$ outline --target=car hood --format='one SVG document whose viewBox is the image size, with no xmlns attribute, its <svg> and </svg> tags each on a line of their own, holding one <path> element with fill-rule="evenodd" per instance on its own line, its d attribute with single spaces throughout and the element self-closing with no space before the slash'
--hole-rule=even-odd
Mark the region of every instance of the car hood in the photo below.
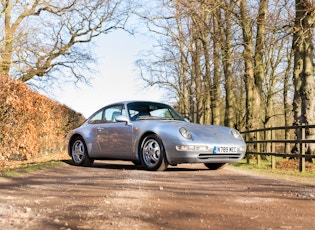
<svg viewBox="0 0 315 230">
<path fill-rule="evenodd" d="M 156 125 L 165 130 L 170 130 L 171 127 L 178 129 L 178 128 L 183 127 L 190 131 L 193 135 L 193 139 L 197 140 L 197 139 L 201 140 L 210 138 L 214 140 L 215 139 L 220 139 L 225 138 L 223 139 L 227 140 L 231 138 L 231 140 L 236 140 L 232 134 L 231 133 L 231 128 L 222 126 L 209 125 L 205 125 L 187 122 L 181 121 L 153 121 L 160 124 L 156 124 Z M 150 121 L 141 121 L 145 123 L 148 122 L 148 124 L 152 125 L 152 120 Z"/>
<path fill-rule="evenodd" d="M 189 124 L 185 124 L 184 127 L 189 129 L 192 133 L 197 134 L 198 132 L 198 136 L 202 136 L 201 137 L 205 136 L 205 137 L 209 136 L 209 134 L 216 136 L 217 135 L 223 135 L 230 134 L 230 131 L 231 129 L 227 127 L 211 125 L 204 125 L 192 123 L 187 123 Z"/>
<path fill-rule="evenodd" d="M 206 138 L 219 139 L 225 138 L 226 139 L 232 138 L 230 139 L 235 139 L 233 135 L 231 133 L 231 128 L 222 126 L 208 125 L 204 125 L 192 123 L 188 123 L 188 124 L 183 125 L 183 127 L 187 128 L 192 134 L 194 138 L 202 139 Z"/>
</svg>

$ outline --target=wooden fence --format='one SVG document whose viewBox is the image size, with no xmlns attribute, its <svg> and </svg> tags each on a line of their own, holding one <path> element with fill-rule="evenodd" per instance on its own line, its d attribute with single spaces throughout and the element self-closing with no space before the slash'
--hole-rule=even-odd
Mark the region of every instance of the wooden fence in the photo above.
<svg viewBox="0 0 315 230">
<path fill-rule="evenodd" d="M 302 125 L 300 126 L 291 126 L 275 127 L 252 130 L 241 132 L 242 133 L 247 144 L 247 151 L 246 153 L 247 163 L 249 163 L 250 155 L 256 155 L 257 164 L 261 164 L 261 158 L 267 156 L 271 156 L 271 165 L 272 169 L 275 169 L 276 163 L 276 157 L 291 158 L 295 158 L 299 159 L 299 171 L 304 173 L 305 169 L 305 163 L 306 159 L 314 160 L 315 156 L 314 154 L 306 153 L 308 144 L 315 144 L 315 139 L 306 139 L 306 134 L 307 130 L 315 128 L 315 125 Z"/>
</svg>

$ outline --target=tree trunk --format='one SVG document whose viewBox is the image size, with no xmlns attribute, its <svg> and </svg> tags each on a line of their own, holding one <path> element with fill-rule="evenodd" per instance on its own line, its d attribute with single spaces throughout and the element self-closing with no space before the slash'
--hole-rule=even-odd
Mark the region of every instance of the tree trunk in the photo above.
<svg viewBox="0 0 315 230">
<path fill-rule="evenodd" d="M 11 17 L 12 7 L 13 5 L 12 0 L 8 0 L 5 5 L 4 12 L 4 47 L 3 51 L 0 55 L 1 55 L 0 62 L 0 74 L 7 75 L 8 77 L 11 65 L 11 57 L 13 52 L 14 32 L 15 34 L 14 28 L 11 27 Z"/>
<path fill-rule="evenodd" d="M 189 84 L 189 80 L 188 78 L 189 74 L 187 72 L 188 66 L 186 58 L 185 43 L 185 36 L 182 31 L 182 26 L 181 19 L 180 17 L 176 17 L 177 28 L 179 36 L 178 37 L 178 41 L 179 47 L 178 47 L 180 54 L 180 61 L 179 66 L 180 64 L 181 68 L 178 68 L 178 85 L 180 89 L 178 93 L 179 100 L 178 105 L 179 103 L 179 111 L 185 118 L 189 118 L 190 107 L 189 104 L 189 92 L 188 88 Z M 175 6 L 178 7 L 178 5 Z"/>
<path fill-rule="evenodd" d="M 201 41 L 198 39 L 194 39 L 195 47 L 193 58 L 193 64 L 195 84 L 195 95 L 196 101 L 195 106 L 196 104 L 196 111 L 195 109 L 196 115 L 196 123 L 203 123 L 202 121 L 203 107 L 203 93 L 204 93 L 202 85 L 202 75 L 200 67 L 201 55 Z"/>
<path fill-rule="evenodd" d="M 313 62 L 314 58 L 314 52 L 313 35 L 315 16 L 315 6 L 313 1 L 309 0 L 296 0 L 295 5 L 296 9 L 295 22 L 292 47 L 294 51 L 294 71 L 293 75 L 294 89 L 294 99 L 293 103 L 294 121 L 294 125 L 309 124 L 315 124 L 315 115 L 314 117 L 315 109 L 314 70 L 314 66 Z M 315 139 L 315 129 L 311 129 L 306 131 L 306 139 Z M 315 146 L 308 145 L 308 151 L 313 151 Z M 296 132 L 297 138 L 301 138 L 301 132 Z"/>
<path fill-rule="evenodd" d="M 212 124 L 217 125 L 221 124 L 220 123 L 220 106 L 219 108 L 220 100 L 220 87 L 221 73 L 220 69 L 221 64 L 220 53 L 221 49 L 219 37 L 220 39 L 220 32 L 218 18 L 218 13 L 217 13 L 213 15 L 214 38 L 213 41 L 213 67 L 214 71 L 213 76 L 213 84 L 211 92 L 212 92 L 211 102 L 212 114 Z"/>
<path fill-rule="evenodd" d="M 284 124 L 285 126 L 289 126 L 290 125 L 289 120 L 289 112 L 291 108 L 289 104 L 288 98 L 289 94 L 289 76 L 290 70 L 292 66 L 293 52 L 292 48 L 288 59 L 288 64 L 285 73 L 284 77 L 283 96 L 283 100 L 284 118 Z M 289 143 L 285 143 L 284 149 L 285 151 L 285 153 L 289 154 L 290 152 L 290 145 Z M 285 140 L 289 140 L 290 138 L 290 131 L 291 130 L 287 129 L 285 131 L 284 137 L 285 135 Z"/>
<path fill-rule="evenodd" d="M 202 75 L 203 73 L 203 106 L 202 123 L 205 124 L 211 124 L 212 120 L 211 97 L 212 82 L 211 81 L 211 63 L 210 44 L 211 40 L 209 38 L 209 28 L 210 30 L 209 23 L 209 19 L 211 16 L 208 11 L 204 10 L 207 6 L 207 5 L 206 1 L 205 3 L 200 3 L 199 10 L 200 11 L 197 17 L 195 16 L 194 16 L 196 23 L 198 23 L 199 30 L 201 42 L 202 42 L 202 53 L 204 60 L 204 69 Z"/>
<path fill-rule="evenodd" d="M 265 37 L 266 19 L 268 4 L 268 0 L 260 0 L 258 15 L 257 20 L 257 27 L 256 42 L 254 60 L 255 58 L 255 84 L 259 93 L 260 96 L 262 92 L 262 84 L 264 77 L 265 72 L 264 55 Z"/>
<path fill-rule="evenodd" d="M 255 81 L 254 63 L 253 56 L 253 50 L 252 46 L 253 44 L 252 31 L 247 11 L 247 5 L 246 0 L 240 0 L 241 25 L 242 29 L 243 37 L 243 44 L 244 48 L 243 55 L 245 66 L 244 80 L 245 84 L 246 92 L 246 126 L 247 130 L 257 129 L 260 128 L 260 107 L 261 97 Z"/>
<path fill-rule="evenodd" d="M 232 56 L 232 47 L 231 40 L 232 36 L 231 31 L 231 12 L 233 11 L 234 7 L 232 4 L 230 5 L 229 1 L 225 1 L 225 16 L 226 20 L 224 23 L 223 17 L 219 16 L 221 32 L 222 40 L 223 44 L 221 48 L 222 50 L 222 56 L 223 70 L 225 82 L 224 84 L 225 94 L 225 108 L 224 121 L 224 125 L 230 127 L 236 127 L 235 114 L 235 105 L 236 101 L 234 92 L 233 91 L 233 81 Z"/>
<path fill-rule="evenodd" d="M 211 85 L 212 87 L 211 78 L 211 73 L 209 49 L 210 49 L 209 41 L 206 36 L 207 35 L 203 33 L 202 44 L 203 42 L 203 50 L 205 62 L 205 72 L 204 83 L 205 87 L 204 98 L 204 111 L 203 118 L 204 116 L 203 123 L 206 124 L 211 124 Z"/>
</svg>

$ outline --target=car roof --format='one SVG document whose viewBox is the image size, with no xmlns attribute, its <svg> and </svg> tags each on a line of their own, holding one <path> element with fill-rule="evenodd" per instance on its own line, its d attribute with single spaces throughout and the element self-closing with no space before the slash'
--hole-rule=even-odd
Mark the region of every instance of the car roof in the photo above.
<svg viewBox="0 0 315 230">
<path fill-rule="evenodd" d="M 140 102 L 149 103 L 153 103 L 164 104 L 169 106 L 168 104 L 156 101 L 142 100 L 126 100 L 122 101 L 119 101 L 115 102 L 105 105 L 102 107 L 98 109 L 92 114 L 91 114 L 87 120 L 96 113 L 106 107 L 113 106 L 113 105 L 122 104 L 126 105 L 126 104 L 139 102 L 142 103 Z"/>
<path fill-rule="evenodd" d="M 102 107 L 103 108 L 111 105 L 120 104 L 126 104 L 138 102 L 151 103 L 156 103 L 168 105 L 169 104 L 157 101 L 143 100 L 127 100 L 123 101 L 120 101 L 109 104 Z"/>
</svg>

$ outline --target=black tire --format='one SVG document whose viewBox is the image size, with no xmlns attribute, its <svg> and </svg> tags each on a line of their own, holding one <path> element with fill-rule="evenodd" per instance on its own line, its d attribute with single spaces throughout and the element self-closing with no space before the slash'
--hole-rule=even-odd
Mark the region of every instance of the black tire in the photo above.
<svg viewBox="0 0 315 230">
<path fill-rule="evenodd" d="M 74 165 L 81 166 L 90 166 L 93 164 L 94 160 L 89 157 L 86 145 L 82 137 L 77 137 L 72 141 L 70 150 L 71 152 L 71 157 L 74 164 Z"/>
<path fill-rule="evenodd" d="M 227 163 L 205 163 L 204 165 L 210 170 L 217 170 L 224 167 L 226 164 Z"/>
<path fill-rule="evenodd" d="M 141 145 L 140 152 L 140 158 L 141 162 L 145 169 L 149 170 L 150 171 L 164 171 L 168 167 L 168 163 L 166 157 L 164 147 L 162 142 L 158 136 L 153 134 L 151 134 L 144 138 Z"/>
</svg>

